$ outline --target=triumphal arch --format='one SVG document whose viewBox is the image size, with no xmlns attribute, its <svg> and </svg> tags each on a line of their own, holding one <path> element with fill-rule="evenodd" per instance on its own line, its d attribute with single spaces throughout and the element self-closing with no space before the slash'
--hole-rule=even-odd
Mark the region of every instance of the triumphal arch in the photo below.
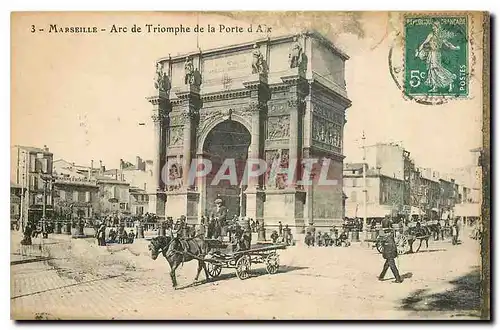
<svg viewBox="0 0 500 330">
<path fill-rule="evenodd" d="M 331 42 L 314 30 L 298 34 L 264 39 L 242 44 L 159 59 L 156 64 L 155 90 L 147 99 L 152 104 L 155 133 L 154 175 L 157 186 L 150 204 L 157 214 L 175 217 L 186 214 L 188 223 L 195 223 L 212 208 L 214 200 L 219 197 L 224 200 L 230 214 L 245 215 L 263 222 L 271 228 L 280 221 L 300 233 L 307 225 L 326 226 L 342 219 L 343 213 L 342 173 L 343 163 L 343 132 L 346 110 L 351 104 L 346 92 L 345 75 L 345 61 L 349 58 Z M 298 161 L 294 172 L 279 171 L 271 176 L 269 168 L 261 175 L 248 176 L 248 159 L 259 159 L 270 165 L 278 163 L 281 168 L 288 168 L 293 159 Z M 326 165 L 326 173 L 320 175 L 317 169 L 310 171 L 312 185 L 301 179 L 306 170 L 303 161 L 307 159 L 317 159 L 319 164 Z M 221 173 L 226 174 L 236 171 L 235 180 L 221 178 Z M 320 183 L 318 177 L 326 175 L 328 185 Z M 193 170 L 207 173 L 192 177 Z"/>
</svg>

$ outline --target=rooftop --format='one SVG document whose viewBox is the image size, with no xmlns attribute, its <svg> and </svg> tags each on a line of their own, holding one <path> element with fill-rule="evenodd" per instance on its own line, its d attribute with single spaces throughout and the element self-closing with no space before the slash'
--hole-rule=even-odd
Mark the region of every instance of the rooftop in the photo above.
<svg viewBox="0 0 500 330">
<path fill-rule="evenodd" d="M 344 166 L 344 170 L 361 170 L 363 169 L 363 165 L 366 164 L 367 168 L 368 166 L 369 165 L 365 163 L 346 163 Z"/>
<path fill-rule="evenodd" d="M 16 145 L 17 148 L 27 151 L 31 153 L 42 153 L 48 155 L 52 155 L 53 153 L 49 151 L 49 149 L 45 147 L 45 149 L 43 148 L 34 147 L 30 146 L 26 146 Z"/>
</svg>

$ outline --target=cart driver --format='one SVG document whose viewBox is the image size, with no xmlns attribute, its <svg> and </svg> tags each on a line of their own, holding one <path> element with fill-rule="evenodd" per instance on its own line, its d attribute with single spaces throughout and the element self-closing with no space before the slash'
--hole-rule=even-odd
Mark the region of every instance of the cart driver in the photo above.
<svg viewBox="0 0 500 330">
<path fill-rule="evenodd" d="M 212 214 L 211 215 L 216 221 L 216 233 L 220 235 L 221 233 L 223 237 L 225 233 L 222 232 L 222 228 L 226 225 L 226 221 L 228 213 L 228 209 L 223 205 L 223 201 L 219 196 L 215 201 L 215 206 L 212 210 Z"/>
</svg>

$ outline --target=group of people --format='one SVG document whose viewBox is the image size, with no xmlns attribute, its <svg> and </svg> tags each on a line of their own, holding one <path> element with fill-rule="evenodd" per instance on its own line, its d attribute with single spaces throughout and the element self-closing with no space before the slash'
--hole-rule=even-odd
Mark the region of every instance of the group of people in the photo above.
<svg viewBox="0 0 500 330">
<path fill-rule="evenodd" d="M 350 242 L 348 238 L 348 234 L 347 230 L 343 229 L 340 235 L 338 229 L 332 227 L 329 234 L 326 230 L 325 232 L 318 231 L 316 235 L 313 230 L 307 230 L 305 237 L 305 244 L 308 246 L 317 246 L 321 247 L 338 246 L 343 246 L 345 247 L 350 246 Z"/>
<path fill-rule="evenodd" d="M 98 227 L 95 234 L 95 238 L 97 239 L 98 246 L 105 246 L 109 243 L 110 244 L 114 243 L 125 244 L 132 244 L 136 236 L 133 229 L 126 230 L 124 225 L 117 227 L 112 225 L 108 232 L 110 233 L 106 234 L 106 225 L 103 221 Z M 108 240 L 105 239 L 108 237 Z"/>
<path fill-rule="evenodd" d="M 292 245 L 293 243 L 293 236 L 291 231 L 291 227 L 290 229 L 287 223 L 284 228 L 280 220 L 278 223 L 278 231 L 274 230 L 271 234 L 271 239 L 274 244 L 279 243 L 283 243 L 286 245 Z"/>
</svg>

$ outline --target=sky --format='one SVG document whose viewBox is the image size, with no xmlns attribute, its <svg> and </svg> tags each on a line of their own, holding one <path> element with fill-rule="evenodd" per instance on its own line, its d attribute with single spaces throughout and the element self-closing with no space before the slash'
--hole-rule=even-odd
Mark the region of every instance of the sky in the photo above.
<svg viewBox="0 0 500 330">
<path fill-rule="evenodd" d="M 193 26 L 198 23 L 202 26 L 224 24 L 228 26 L 266 23 L 274 29 L 271 36 L 297 30 L 304 27 L 313 27 L 319 30 L 350 56 L 345 68 L 347 92 L 353 105 L 347 110 L 347 122 L 344 129 L 344 153 L 346 162 L 361 160 L 361 134 L 365 132 L 367 146 L 379 142 L 399 142 L 409 151 L 419 166 L 430 167 L 442 172 L 449 172 L 454 168 L 470 165 L 474 158 L 469 150 L 481 146 L 481 79 L 477 74 L 471 80 L 469 99 L 451 101 L 444 105 L 425 106 L 404 99 L 389 73 L 388 54 L 393 38 L 390 21 L 385 13 L 368 13 L 327 15 L 321 14 L 299 14 L 295 17 L 268 13 L 257 16 L 249 14 L 200 14 L 138 13 L 36 14 L 25 13 L 12 17 L 11 124 L 11 145 L 48 146 L 56 159 L 62 158 L 83 165 L 102 160 L 107 168 L 118 167 L 120 158 L 133 162 L 136 156 L 152 160 L 154 149 L 151 117 L 152 108 L 145 98 L 153 92 L 154 64 L 156 59 L 195 50 L 198 41 L 201 50 L 243 42 L 265 36 L 247 33 L 216 35 L 188 33 L 175 36 L 168 34 L 114 34 L 106 33 L 73 35 L 42 32 L 30 33 L 31 25 L 48 28 L 50 23 L 60 26 L 94 26 L 109 28 L 114 24 L 121 26 L 152 24 Z M 480 47 L 476 47 L 474 67 L 476 73 L 482 72 Z"/>
</svg>

